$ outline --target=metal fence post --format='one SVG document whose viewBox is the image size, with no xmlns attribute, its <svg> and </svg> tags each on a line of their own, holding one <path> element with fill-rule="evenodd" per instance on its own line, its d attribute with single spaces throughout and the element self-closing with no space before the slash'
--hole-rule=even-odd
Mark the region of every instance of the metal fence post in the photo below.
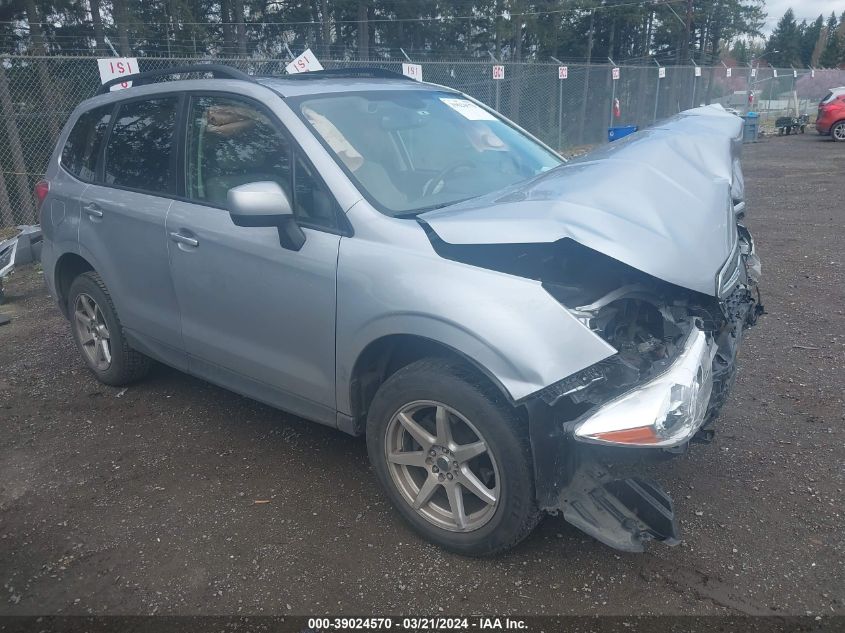
<svg viewBox="0 0 845 633">
<path fill-rule="evenodd" d="M 558 79 L 559 88 L 558 95 L 558 134 L 557 149 L 559 152 L 562 148 L 563 109 L 563 80 L 560 75 L 560 67 L 558 69 L 559 74 Z M 561 61 L 554 57 L 550 57 L 553 61 L 557 62 L 560 66 L 564 65 Z"/>
<path fill-rule="evenodd" d="M 661 75 L 662 67 L 656 59 L 654 61 L 658 68 L 658 75 L 656 88 L 654 109 L 653 122 L 657 120 L 659 100 L 660 95 Z"/>
<path fill-rule="evenodd" d="M 608 58 L 611 64 L 611 78 L 612 92 L 610 105 L 609 112 L 609 122 L 608 127 L 613 127 L 613 112 L 616 96 L 616 82 L 617 80 L 613 78 L 613 70 L 616 66 L 615 62 L 609 57 Z"/>
</svg>

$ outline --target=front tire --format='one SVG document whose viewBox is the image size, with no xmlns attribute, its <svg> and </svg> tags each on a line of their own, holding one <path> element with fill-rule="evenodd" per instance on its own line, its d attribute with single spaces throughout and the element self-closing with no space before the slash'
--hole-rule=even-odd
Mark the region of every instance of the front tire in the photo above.
<svg viewBox="0 0 845 633">
<path fill-rule="evenodd" d="M 415 362 L 399 370 L 380 386 L 370 407 L 367 423 L 367 443 L 370 460 L 381 484 L 392 503 L 413 528 L 425 538 L 453 552 L 474 556 L 490 555 L 513 547 L 530 533 L 541 516 L 536 506 L 529 444 L 524 425 L 515 411 L 485 379 L 460 362 L 451 359 L 431 358 Z"/>
<path fill-rule="evenodd" d="M 148 373 L 151 363 L 150 359 L 131 348 L 128 344 L 121 324 L 109 293 L 99 274 L 92 271 L 81 274 L 73 280 L 68 293 L 68 313 L 75 342 L 83 360 L 99 381 L 110 386 L 124 386 L 141 379 Z"/>
</svg>

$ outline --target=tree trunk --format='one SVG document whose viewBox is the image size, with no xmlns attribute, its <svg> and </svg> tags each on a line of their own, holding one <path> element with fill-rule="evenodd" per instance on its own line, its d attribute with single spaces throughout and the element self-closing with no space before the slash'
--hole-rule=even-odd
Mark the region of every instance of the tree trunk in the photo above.
<svg viewBox="0 0 845 633">
<path fill-rule="evenodd" d="M 589 24 L 586 55 L 587 65 L 585 71 L 585 76 L 581 110 L 579 120 L 579 131 L 578 142 L 580 146 L 584 143 L 584 133 L 586 122 L 589 92 L 590 74 L 590 69 L 593 47 L 595 19 L 595 11 L 591 8 Z"/>
<path fill-rule="evenodd" d="M 368 11 L 368 4 L 366 0 L 358 0 L 357 5 L 357 29 L 358 51 L 359 59 L 364 61 L 369 59 L 369 34 Z"/>
<path fill-rule="evenodd" d="M 15 116 L 13 102 L 11 97 L 4 67 L 0 63 L 0 109 L 5 120 L 7 138 L 17 192 L 18 208 L 18 217 L 12 219 L 25 223 L 37 221 L 30 190 L 27 165 L 23 153 Z"/>
<path fill-rule="evenodd" d="M 107 50 L 105 42 L 105 36 L 100 9 L 100 0 L 89 0 L 90 11 L 96 46 L 96 54 L 99 56 L 107 56 Z"/>
<path fill-rule="evenodd" d="M 233 0 L 232 2 L 233 16 L 236 28 L 237 46 L 237 54 L 241 57 L 246 57 L 247 53 L 246 31 L 244 17 L 244 5 L 243 0 Z"/>
<path fill-rule="evenodd" d="M 495 39 L 495 56 L 497 60 L 501 60 L 501 16 L 503 9 L 503 0 L 496 0 L 496 13 L 494 21 Z"/>
<path fill-rule="evenodd" d="M 511 119 L 518 122 L 520 113 L 521 101 L 522 73 L 522 41 L 523 37 L 522 28 L 524 17 L 520 14 L 522 10 L 522 6 L 517 0 L 513 0 L 511 7 L 512 33 L 512 59 L 515 63 L 512 68 L 513 78 L 511 82 L 510 107 L 511 111 L 508 115 Z"/>
<path fill-rule="evenodd" d="M 224 55 L 234 55 L 236 50 L 236 46 L 234 30 L 232 22 L 231 0 L 221 0 L 220 5 L 223 36 L 223 51 Z"/>
<path fill-rule="evenodd" d="M 328 0 L 321 0 L 320 8 L 321 16 L 323 58 L 326 59 L 330 58 L 331 54 L 332 37 Z"/>
<path fill-rule="evenodd" d="M 10 227 L 16 224 L 8 194 L 7 188 L 3 171 L 0 169 L 0 228 Z"/>
<path fill-rule="evenodd" d="M 113 0 L 114 21 L 115 21 L 118 33 L 118 48 L 121 55 L 126 56 L 131 56 L 131 51 L 128 32 L 128 13 L 126 4 L 126 0 Z"/>
<path fill-rule="evenodd" d="M 47 52 L 40 17 L 35 0 L 26 0 L 25 6 L 29 25 L 33 52 L 37 56 L 46 56 Z M 56 103 L 56 92 L 57 88 L 50 77 L 48 69 L 44 60 L 36 60 L 36 65 L 42 99 L 42 104 Z M 58 137 L 60 130 L 60 125 L 56 115 L 50 113 L 46 118 L 46 123 L 54 141 Z"/>
</svg>

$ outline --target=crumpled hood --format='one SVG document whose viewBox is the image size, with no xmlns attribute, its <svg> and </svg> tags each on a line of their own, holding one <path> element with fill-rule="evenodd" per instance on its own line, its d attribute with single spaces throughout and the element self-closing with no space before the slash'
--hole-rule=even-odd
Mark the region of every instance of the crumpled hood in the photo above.
<svg viewBox="0 0 845 633">
<path fill-rule="evenodd" d="M 731 189 L 741 146 L 742 120 L 717 106 L 692 109 L 649 129 L 637 133 L 523 183 L 445 209 L 428 212 L 418 216 L 444 241 L 451 244 L 544 243 L 569 238 L 651 275 L 677 285 L 715 296 L 717 274 L 734 249 L 737 240 Z"/>
</svg>

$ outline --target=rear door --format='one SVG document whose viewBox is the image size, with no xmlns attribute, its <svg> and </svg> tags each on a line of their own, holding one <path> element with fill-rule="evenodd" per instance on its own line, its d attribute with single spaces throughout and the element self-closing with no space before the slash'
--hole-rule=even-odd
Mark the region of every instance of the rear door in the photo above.
<svg viewBox="0 0 845 633">
<path fill-rule="evenodd" d="M 177 155 L 175 143 L 180 96 L 168 94 L 129 100 L 120 103 L 113 118 L 96 180 L 85 192 L 81 213 L 79 240 L 83 256 L 88 254 L 103 277 L 114 300 L 123 325 L 136 346 L 179 368 L 185 369 L 187 365 L 182 346 L 177 302 L 170 274 L 165 221 L 176 185 L 175 170 Z"/>
<path fill-rule="evenodd" d="M 230 95 L 196 94 L 190 98 L 185 135 L 184 201 L 175 201 L 167 220 L 173 278 L 181 310 L 183 335 L 192 373 L 260 400 L 325 423 L 335 424 L 335 332 L 337 255 L 341 233 L 337 205 L 322 182 L 272 114 L 256 102 Z M 287 193 L 307 240 L 298 252 L 281 247 L 276 227 L 236 227 L 225 207 L 228 189 L 242 184 L 268 180 L 277 182 Z"/>
</svg>

